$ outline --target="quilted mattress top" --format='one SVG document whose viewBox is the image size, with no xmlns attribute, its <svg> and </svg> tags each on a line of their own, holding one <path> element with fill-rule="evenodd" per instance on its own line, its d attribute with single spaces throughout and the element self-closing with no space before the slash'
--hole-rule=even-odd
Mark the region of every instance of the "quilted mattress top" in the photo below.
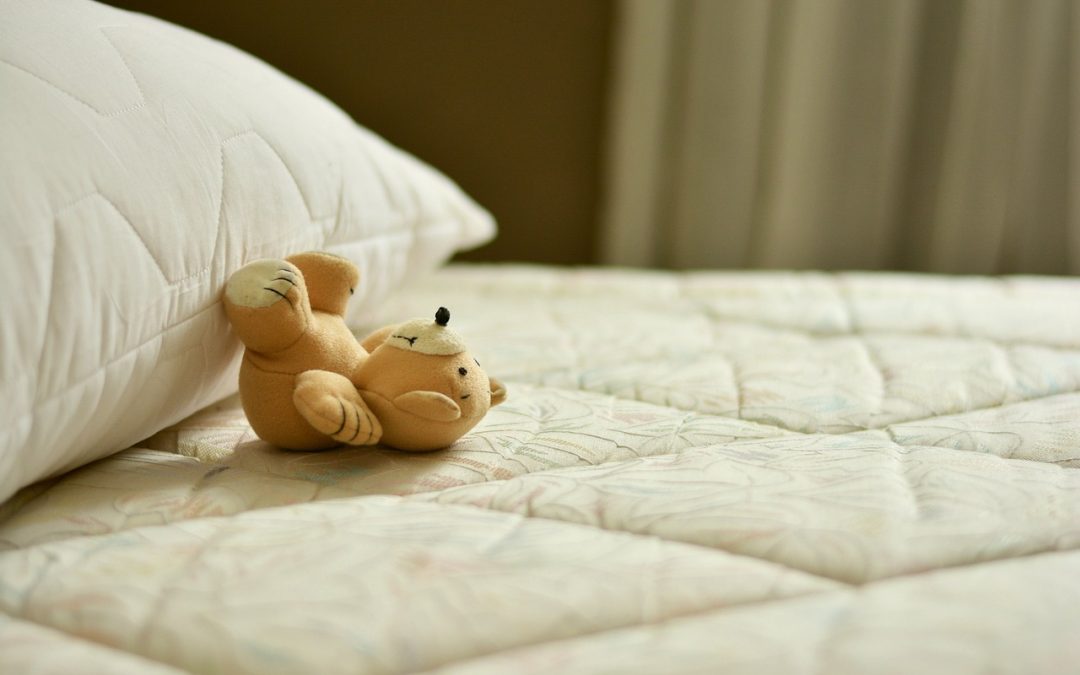
<svg viewBox="0 0 1080 675">
<path fill-rule="evenodd" d="M 675 273 L 466 266 L 448 268 L 388 301 L 381 322 L 425 315 L 444 304 L 488 371 L 508 384 L 510 398 L 453 448 L 425 455 L 363 448 L 289 454 L 256 440 L 234 398 L 220 403 L 122 453 L 21 492 L 0 509 L 0 672 L 20 672 L 29 664 L 58 673 L 77 663 L 82 672 L 800 672 L 1062 672 L 1080 662 L 1080 288 L 1080 281 L 1036 278 L 983 279 L 871 274 Z"/>
</svg>

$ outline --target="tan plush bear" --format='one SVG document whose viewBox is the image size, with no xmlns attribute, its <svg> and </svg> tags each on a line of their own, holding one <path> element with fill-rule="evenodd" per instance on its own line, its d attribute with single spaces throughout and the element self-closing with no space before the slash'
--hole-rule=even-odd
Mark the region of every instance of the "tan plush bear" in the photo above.
<svg viewBox="0 0 1080 675">
<path fill-rule="evenodd" d="M 381 442 L 405 450 L 432 450 L 448 446 L 473 427 L 491 407 L 505 400 L 505 388 L 487 375 L 466 350 L 460 337 L 446 326 L 450 314 L 441 307 L 435 321 L 416 320 L 378 330 L 359 344 L 344 322 L 345 306 L 360 277 L 356 268 L 348 259 L 311 251 L 281 260 L 259 260 L 244 266 L 229 278 L 223 300 L 229 320 L 246 348 L 240 371 L 241 404 L 258 437 L 286 449 L 315 450 L 343 444 L 369 445 Z"/>
</svg>

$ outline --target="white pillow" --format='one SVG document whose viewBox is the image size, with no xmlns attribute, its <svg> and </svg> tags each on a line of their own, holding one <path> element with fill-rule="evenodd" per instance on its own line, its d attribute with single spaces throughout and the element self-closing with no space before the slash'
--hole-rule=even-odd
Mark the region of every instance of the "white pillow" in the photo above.
<svg viewBox="0 0 1080 675">
<path fill-rule="evenodd" d="M 325 99 L 261 62 L 233 48 L 162 21 L 81 0 L 7 0 L 0 4 L 0 403 L 0 501 L 30 482 L 122 449 L 235 390 L 239 352 L 218 299 L 229 274 L 251 259 L 322 248 L 357 261 L 364 276 L 352 305 L 363 312 L 410 275 L 430 269 L 458 249 L 481 243 L 495 234 L 492 218 L 443 176 L 360 127 Z"/>
</svg>

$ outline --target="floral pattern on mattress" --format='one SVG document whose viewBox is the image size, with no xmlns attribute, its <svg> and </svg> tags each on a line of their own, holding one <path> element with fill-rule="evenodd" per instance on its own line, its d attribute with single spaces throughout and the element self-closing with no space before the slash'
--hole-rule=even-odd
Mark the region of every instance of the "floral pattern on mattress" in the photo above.
<svg viewBox="0 0 1080 675">
<path fill-rule="evenodd" d="M 0 509 L 0 647 L 29 630 L 44 642 L 75 635 L 88 663 L 153 663 L 194 672 L 658 672 L 912 672 L 1060 672 L 1080 659 L 1080 438 L 1080 281 L 1036 278 L 984 279 L 882 274 L 676 273 L 463 266 L 448 268 L 391 299 L 380 320 L 391 323 L 445 305 L 487 369 L 510 385 L 510 398 L 453 448 L 430 454 L 347 448 L 318 453 L 281 452 L 254 437 L 233 397 L 121 453 L 23 491 Z M 19 650 L 0 649 L 0 672 L 19 662 Z"/>
</svg>

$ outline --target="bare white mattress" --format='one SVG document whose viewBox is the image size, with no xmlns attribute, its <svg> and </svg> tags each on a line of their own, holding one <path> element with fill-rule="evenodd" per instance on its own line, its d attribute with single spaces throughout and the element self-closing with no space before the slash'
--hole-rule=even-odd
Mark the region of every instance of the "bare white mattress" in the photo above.
<svg viewBox="0 0 1080 675">
<path fill-rule="evenodd" d="M 510 398 L 454 447 L 426 455 L 375 448 L 291 454 L 255 439 L 235 398 L 220 403 L 122 453 L 22 491 L 0 509 L 0 672 L 392 673 L 426 671 L 473 673 L 887 673 L 1078 672 L 1080 662 L 1080 281 L 1036 278 L 983 279 L 871 274 L 677 273 L 457 266 L 417 283 L 384 306 L 380 323 L 430 314 L 444 304 L 488 371 L 508 384 Z"/>
</svg>

